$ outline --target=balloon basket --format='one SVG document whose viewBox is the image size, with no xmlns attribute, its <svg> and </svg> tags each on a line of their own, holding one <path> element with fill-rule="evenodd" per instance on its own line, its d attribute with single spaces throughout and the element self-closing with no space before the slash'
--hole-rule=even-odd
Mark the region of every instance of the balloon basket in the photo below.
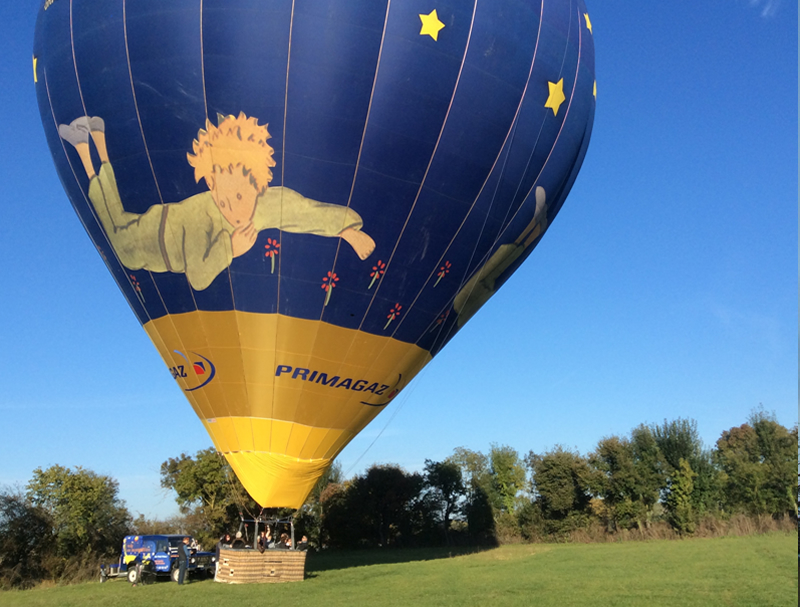
<svg viewBox="0 0 800 607">
<path fill-rule="evenodd" d="M 262 553 L 254 549 L 239 549 L 221 548 L 220 553 L 219 566 L 215 581 L 230 584 L 271 583 L 303 581 L 305 573 L 305 564 L 307 552 L 299 550 L 268 550 Z"/>
</svg>

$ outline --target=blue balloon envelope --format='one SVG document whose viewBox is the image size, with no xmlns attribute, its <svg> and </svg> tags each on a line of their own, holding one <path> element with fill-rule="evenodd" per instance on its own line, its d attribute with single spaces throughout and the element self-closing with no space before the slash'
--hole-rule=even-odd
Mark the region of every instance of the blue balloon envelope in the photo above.
<svg viewBox="0 0 800 607">
<path fill-rule="evenodd" d="M 46 0 L 39 14 L 34 49 L 34 73 L 42 120 L 58 173 L 75 210 L 116 281 L 219 450 L 224 454 L 252 496 L 264 506 L 300 506 L 320 475 L 352 437 L 378 414 L 524 261 L 558 213 L 576 177 L 589 142 L 595 107 L 594 54 L 591 23 L 583 3 L 577 0 L 438 2 L 371 0 Z"/>
</svg>

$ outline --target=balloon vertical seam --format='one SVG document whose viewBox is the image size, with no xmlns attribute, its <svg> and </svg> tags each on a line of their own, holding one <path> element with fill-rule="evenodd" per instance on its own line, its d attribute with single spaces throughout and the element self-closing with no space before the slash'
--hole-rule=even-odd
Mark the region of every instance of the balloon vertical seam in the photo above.
<svg viewBox="0 0 800 607">
<path fill-rule="evenodd" d="M 552 155 L 552 151 L 556 146 L 565 125 L 574 96 L 577 85 L 580 65 L 580 61 L 582 54 L 582 29 L 579 25 L 578 30 L 578 58 L 576 62 L 575 75 L 569 101 L 558 132 L 551 146 L 550 151 L 545 161 L 542 165 L 537 176 L 533 181 L 533 184 L 521 203 L 510 219 L 504 220 L 504 227 L 499 231 L 492 244 L 479 262 L 479 266 L 489 258 L 489 254 L 507 231 L 509 227 L 524 205 L 524 201 L 531 195 L 539 178 L 543 172 Z M 569 34 L 568 34 L 564 52 L 562 56 L 562 70 L 564 65 L 569 45 Z M 454 330 L 456 325 L 452 325 L 448 331 L 448 337 L 444 337 L 446 341 Z M 572 29 L 574 10 L 570 10 L 570 27 Z M 534 155 L 535 145 L 531 152 L 531 159 Z M 544 3 L 542 1 L 542 16 L 543 18 Z M 540 31 L 542 20 L 540 16 Z M 462 281 L 462 287 L 466 283 Z M 544 120 L 541 126 L 544 127 Z"/>
<path fill-rule="evenodd" d="M 144 150 L 150 169 L 155 187 L 159 198 L 160 204 L 164 205 L 164 200 L 160 185 L 157 178 L 139 108 L 131 62 L 127 21 L 127 0 L 122 0 L 123 22 L 123 35 L 127 68 L 132 98 Z M 168 308 L 160 289 L 152 273 L 148 271 L 153 285 L 161 301 L 170 324 L 180 343 L 182 351 L 189 351 L 176 325 L 172 314 L 168 312 Z M 193 393 L 191 398 L 187 397 L 193 407 L 199 412 L 201 411 L 198 400 L 202 398 L 208 403 L 208 398 L 206 394 Z M 194 293 L 187 280 L 187 286 L 196 311 L 198 307 Z M 223 400 L 226 409 L 230 412 L 226 396 L 223 392 Z M 175 234 L 170 228 L 170 235 L 175 239 Z M 153 325 L 154 330 L 158 332 L 157 326 Z M 209 349 L 207 341 L 204 346 Z"/>
<path fill-rule="evenodd" d="M 387 260 L 383 275 L 379 279 L 370 301 L 359 325 L 358 330 L 362 330 L 365 321 L 371 309 L 390 266 L 406 228 L 415 209 L 439 147 L 444 132 L 447 126 L 454 100 L 457 94 L 469 51 L 473 33 L 478 2 L 474 0 L 469 29 L 457 77 L 453 89 L 447 111 L 438 134 L 436 143 L 432 152 L 413 202 L 398 236 L 391 254 Z M 367 369 L 372 369 L 376 361 L 380 358 L 380 354 L 385 351 L 389 340 L 383 342 L 380 352 L 373 358 L 373 362 Z M 392 339 L 401 323 L 397 324 L 388 339 Z M 352 347 L 352 342 L 348 347 L 345 358 Z M 408 307 L 405 312 L 407 318 Z M 399 306 L 399 302 L 395 307 Z"/>
<path fill-rule="evenodd" d="M 437 151 L 440 142 L 448 121 L 453 102 L 457 92 L 470 46 L 478 0 L 474 0 L 469 30 L 462 57 L 461 63 L 445 117 L 438 134 L 436 143 L 432 152 L 416 195 L 399 235 L 396 240 L 392 252 L 387 260 L 382 274 L 377 282 L 376 288 L 364 313 L 357 329 L 362 330 L 365 321 L 369 314 L 375 300 L 401 240 L 406 227 L 415 208 Z M 382 346 L 380 351 L 375 357 L 372 364 L 368 367 L 368 371 L 372 369 L 389 342 L 385 341 Z M 351 342 L 343 358 L 348 355 L 352 346 Z M 396 332 L 397 326 L 390 336 L 386 336 L 392 339 Z M 388 20 L 388 9 L 387 11 L 387 22 Z"/>
<path fill-rule="evenodd" d="M 204 9 L 203 0 L 199 0 L 199 17 L 200 51 L 200 56 L 201 78 L 203 93 L 204 108 L 206 119 L 208 121 L 208 106 L 206 86 L 205 71 L 204 41 L 203 20 Z"/>
<path fill-rule="evenodd" d="M 542 2 L 540 10 L 539 25 L 526 83 L 522 90 L 515 114 L 505 138 L 500 147 L 494 162 L 470 207 L 438 261 L 434 264 L 433 268 L 423 286 L 409 307 L 409 311 L 419 298 L 435 274 L 438 268 L 447 255 L 459 234 L 474 210 L 476 205 L 499 161 L 503 154 L 503 150 L 511 137 L 510 150 L 506 154 L 506 162 L 514 139 L 512 133 L 516 132 L 519 117 L 530 83 L 537 56 L 543 18 L 543 12 L 544 2 Z M 457 292 L 466 284 L 469 266 L 472 262 L 472 257 L 463 269 L 464 273 L 461 278 Z M 438 312 L 437 317 L 451 308 L 452 304 L 452 299 Z M 439 334 L 444 330 L 444 323 L 440 323 Z M 404 320 L 402 319 L 396 328 L 398 331 Z M 477 245 L 478 239 L 472 254 L 473 258 Z"/>
<path fill-rule="evenodd" d="M 385 271 L 388 272 L 390 266 L 411 216 L 413 213 L 423 188 L 432 163 L 436 154 L 443 133 L 447 125 L 453 101 L 457 93 L 470 45 L 476 11 L 478 1 L 474 0 L 473 7 L 472 17 L 463 55 L 461 64 L 447 111 L 435 145 L 414 200 L 395 243 L 394 249 L 387 260 Z M 379 279 L 372 297 L 359 325 L 358 330 L 362 330 L 363 325 L 369 313 L 386 276 L 385 274 Z"/>
<path fill-rule="evenodd" d="M 391 7 L 391 0 L 387 0 L 383 28 L 381 34 L 381 39 L 378 51 L 373 79 L 364 126 L 362 130 L 361 138 L 352 180 L 348 197 L 346 208 L 350 208 L 357 178 L 365 139 L 371 113 L 375 90 L 377 83 L 385 39 L 388 26 L 389 15 Z M 341 238 L 338 238 L 332 267 L 329 273 L 335 275 L 335 270 L 341 246 Z M 319 321 L 324 323 L 323 318 L 325 310 L 324 304 L 320 312 Z M 310 435 L 305 439 L 304 448 L 310 438 Z M 319 330 L 315 336 L 315 344 L 319 335 Z M 339 368 L 342 368 L 343 363 L 339 362 Z"/>
<path fill-rule="evenodd" d="M 205 125 L 209 124 L 208 101 L 205 71 L 204 30 L 204 5 L 203 0 L 199 0 L 199 38 L 201 82 L 203 94 Z M 234 312 L 233 317 L 237 328 L 236 335 L 240 346 L 238 352 L 244 369 L 244 357 L 241 350 L 241 337 L 242 333 L 239 324 L 239 317 L 236 313 L 236 305 L 235 294 L 233 286 L 233 276 L 229 265 L 223 270 L 227 273 L 230 291 L 231 301 L 231 305 Z M 189 284 L 189 288 L 196 310 L 199 311 L 194 293 L 194 289 Z M 252 421 L 250 421 L 250 431 L 252 444 L 255 444 L 255 436 Z M 199 321 L 204 327 L 203 333 L 206 334 L 204 316 L 199 314 Z M 223 396 L 228 413 L 230 416 L 230 407 L 227 401 L 227 397 L 223 391 Z M 248 388 L 248 382 L 243 383 L 247 400 L 249 401 Z M 234 426 L 237 442 L 239 442 L 238 432 L 236 432 L 236 426 Z M 207 342 L 206 347 L 210 350 L 210 346 Z M 223 213 L 218 210 L 221 218 Z M 213 157 L 213 148 L 211 152 Z"/>
<path fill-rule="evenodd" d="M 292 51 L 292 41 L 294 30 L 295 6 L 295 0 L 292 1 L 290 14 L 286 66 L 283 117 L 281 149 L 281 187 L 285 187 L 286 147 L 287 134 L 286 130 L 288 110 L 289 83 Z M 281 304 L 282 256 L 278 255 L 278 273 L 276 291 L 276 319 L 273 351 L 277 351 L 278 337 L 279 332 Z M 272 392 L 272 398 L 270 404 L 270 418 L 274 420 L 274 411 L 275 395 L 277 387 L 273 381 Z M 281 190 L 280 217 L 282 226 L 283 208 L 283 189 Z M 278 230 L 279 247 L 282 246 L 283 230 Z M 270 425 L 270 435 L 269 448 L 272 449 L 273 429 Z"/>
<path fill-rule="evenodd" d="M 384 22 L 373 79 L 365 120 L 355 164 L 350 190 L 345 208 L 350 208 L 360 165 L 364 142 L 369 123 L 374 98 L 375 88 L 377 84 L 383 50 L 391 5 L 391 0 L 387 0 Z M 334 256 L 331 272 L 334 272 L 341 247 L 341 239 L 338 239 Z M 321 311 L 319 320 L 322 321 L 324 313 L 324 305 Z M 345 220 L 343 216 L 343 229 Z"/>
</svg>

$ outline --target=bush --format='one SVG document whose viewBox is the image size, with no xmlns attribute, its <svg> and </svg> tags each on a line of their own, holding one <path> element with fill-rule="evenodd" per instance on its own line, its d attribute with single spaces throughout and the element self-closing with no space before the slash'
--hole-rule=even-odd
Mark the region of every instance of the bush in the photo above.
<svg viewBox="0 0 800 607">
<path fill-rule="evenodd" d="M 52 530 L 52 521 L 43 509 L 32 504 L 19 492 L 3 491 L 0 495 L 0 588 L 27 588 L 48 576 L 48 569 L 55 550 L 55 540 Z"/>
</svg>

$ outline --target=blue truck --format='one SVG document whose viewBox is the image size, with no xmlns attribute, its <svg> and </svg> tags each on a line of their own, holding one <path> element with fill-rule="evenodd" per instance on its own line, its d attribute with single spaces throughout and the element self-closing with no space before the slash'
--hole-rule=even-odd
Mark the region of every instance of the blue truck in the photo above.
<svg viewBox="0 0 800 607">
<path fill-rule="evenodd" d="M 178 548 L 188 536 L 191 545 L 196 545 L 191 536 L 176 534 L 164 535 L 132 535 L 124 537 L 121 556 L 118 563 L 100 566 L 100 578 L 101 584 L 111 578 L 126 576 L 131 584 L 143 583 L 159 576 L 168 576 L 174 581 L 178 581 Z M 216 563 L 215 552 L 203 552 L 193 549 L 187 567 L 187 574 L 195 576 L 210 576 L 214 574 Z"/>
</svg>

